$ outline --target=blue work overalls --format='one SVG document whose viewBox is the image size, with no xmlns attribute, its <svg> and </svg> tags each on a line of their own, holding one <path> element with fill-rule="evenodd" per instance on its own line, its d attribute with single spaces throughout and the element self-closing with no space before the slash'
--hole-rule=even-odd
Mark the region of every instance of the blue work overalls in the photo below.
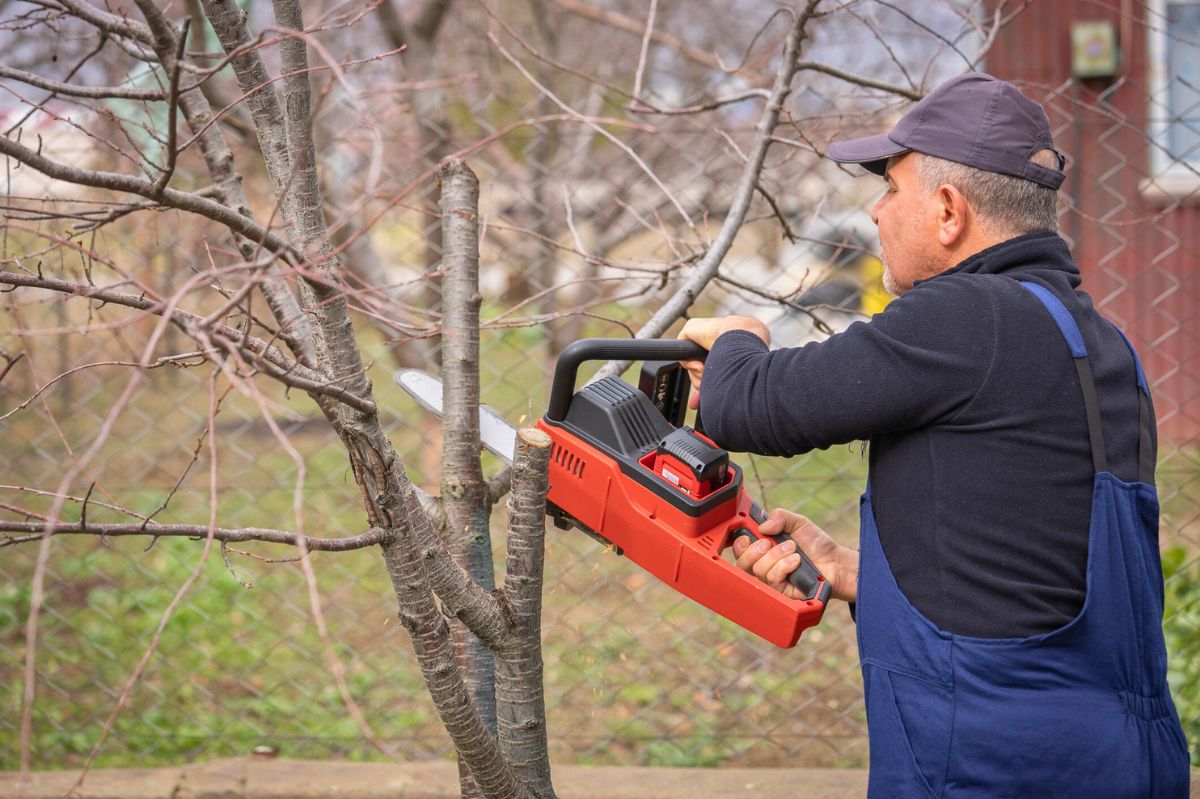
<svg viewBox="0 0 1200 799">
<path fill-rule="evenodd" d="M 1066 340 L 1080 378 L 1095 468 L 1085 604 L 1078 616 L 1056 631 L 1025 638 L 986 639 L 954 635 L 938 628 L 911 605 L 897 585 L 880 544 L 868 486 L 861 503 L 860 572 L 856 612 L 870 742 L 869 797 L 883 799 L 966 797 L 1173 799 L 1187 796 L 1189 774 L 1186 742 L 1166 683 L 1166 652 L 1162 633 L 1163 587 L 1158 542 L 1158 504 L 1153 478 L 1149 392 L 1135 352 L 1133 358 L 1140 391 L 1142 424 L 1139 482 L 1125 483 L 1108 472 L 1094 384 L 1080 330 L 1061 301 L 1039 284 L 1023 283 L 1050 312 Z"/>
</svg>

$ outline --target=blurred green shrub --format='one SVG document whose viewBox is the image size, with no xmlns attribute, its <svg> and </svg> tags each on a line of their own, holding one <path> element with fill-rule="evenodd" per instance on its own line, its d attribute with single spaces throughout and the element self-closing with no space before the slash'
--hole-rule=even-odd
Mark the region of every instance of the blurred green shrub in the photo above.
<svg viewBox="0 0 1200 799">
<path fill-rule="evenodd" d="M 1195 558 L 1183 547 L 1172 547 L 1162 554 L 1165 587 L 1164 631 L 1169 658 L 1168 679 L 1189 746 L 1192 766 L 1200 766 L 1200 558 Z"/>
</svg>

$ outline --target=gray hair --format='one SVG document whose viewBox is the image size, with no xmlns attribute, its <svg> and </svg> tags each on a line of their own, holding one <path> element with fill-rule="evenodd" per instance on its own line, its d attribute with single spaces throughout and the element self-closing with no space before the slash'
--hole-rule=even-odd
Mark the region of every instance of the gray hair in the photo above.
<svg viewBox="0 0 1200 799">
<path fill-rule="evenodd" d="M 924 190 L 933 191 L 945 184 L 953 185 L 962 193 L 975 212 L 984 228 L 994 235 L 1011 237 L 1037 231 L 1057 231 L 1057 194 L 1055 190 L 1026 179 L 983 170 L 940 158 L 917 153 L 919 157 L 916 166 L 918 181 Z M 1048 149 L 1037 152 L 1030 160 L 1048 167 L 1057 167 L 1056 154 Z"/>
</svg>

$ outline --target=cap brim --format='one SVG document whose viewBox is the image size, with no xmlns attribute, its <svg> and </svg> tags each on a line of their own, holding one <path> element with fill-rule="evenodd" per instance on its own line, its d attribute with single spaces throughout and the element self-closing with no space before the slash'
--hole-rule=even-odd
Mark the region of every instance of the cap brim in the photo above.
<svg viewBox="0 0 1200 799">
<path fill-rule="evenodd" d="M 889 158 L 909 152 L 909 148 L 896 143 L 885 133 L 876 135 L 843 141 L 832 142 L 827 149 L 827 155 L 833 160 L 843 163 L 857 163 L 877 175 L 883 176 Z"/>
</svg>

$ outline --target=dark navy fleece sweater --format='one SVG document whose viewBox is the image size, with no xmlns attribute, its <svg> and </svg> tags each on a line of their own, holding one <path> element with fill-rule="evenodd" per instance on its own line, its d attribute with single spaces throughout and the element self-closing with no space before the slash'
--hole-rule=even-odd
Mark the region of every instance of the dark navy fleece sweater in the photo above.
<svg viewBox="0 0 1200 799">
<path fill-rule="evenodd" d="M 820 342 L 769 351 L 756 336 L 739 330 L 720 336 L 707 360 L 700 393 L 706 432 L 726 449 L 788 456 L 855 440 L 868 440 L 873 501 L 882 546 L 901 589 L 916 608 L 945 631 L 984 637 L 1025 636 L 1058 628 L 1079 613 L 1084 597 L 1093 467 L 1080 388 L 1068 349 L 1046 309 L 1014 279 L 1038 281 L 1064 301 L 1082 330 L 1099 393 L 1109 470 L 1124 481 L 1137 480 L 1138 400 L 1133 360 L 1119 333 L 1094 310 L 1065 242 L 1054 233 L 1032 233 L 994 246 L 914 288 L 871 319 Z"/>
</svg>

